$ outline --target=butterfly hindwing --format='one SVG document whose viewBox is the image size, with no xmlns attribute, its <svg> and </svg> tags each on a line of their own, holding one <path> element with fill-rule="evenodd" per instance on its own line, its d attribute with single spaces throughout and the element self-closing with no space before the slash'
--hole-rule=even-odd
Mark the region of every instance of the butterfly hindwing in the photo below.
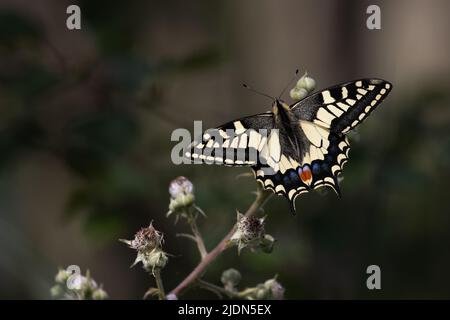
<svg viewBox="0 0 450 320">
<path fill-rule="evenodd" d="M 279 164 L 279 171 L 267 174 L 261 166 L 252 167 L 257 180 L 265 189 L 269 189 L 278 194 L 286 196 L 290 203 L 292 211 L 295 212 L 295 200 L 298 195 L 324 186 L 330 187 L 340 196 L 340 192 L 337 179 L 339 174 L 342 170 L 343 166 L 347 161 L 350 148 L 346 136 L 333 134 L 329 134 L 327 138 L 328 140 L 328 147 L 324 150 L 314 150 L 314 153 L 306 152 L 302 160 L 298 161 L 282 154 Z M 311 151 L 313 148 L 311 143 Z"/>
</svg>

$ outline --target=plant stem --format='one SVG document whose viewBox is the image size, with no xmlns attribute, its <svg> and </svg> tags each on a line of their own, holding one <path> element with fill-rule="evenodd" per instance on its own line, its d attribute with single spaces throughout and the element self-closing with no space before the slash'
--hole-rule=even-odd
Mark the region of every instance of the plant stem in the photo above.
<svg viewBox="0 0 450 320">
<path fill-rule="evenodd" d="M 166 298 L 163 285 L 161 276 L 159 267 L 158 269 L 157 267 L 153 272 L 153 274 L 155 278 L 158 291 L 159 300 L 165 300 Z"/>
<path fill-rule="evenodd" d="M 192 219 L 189 223 L 193 233 L 195 240 L 196 243 L 202 260 L 205 258 L 208 253 L 205 246 L 204 242 L 197 225 L 195 219 Z"/>
<path fill-rule="evenodd" d="M 223 294 L 231 298 L 231 297 L 235 296 L 235 293 L 229 291 L 224 288 L 218 286 L 209 282 L 205 281 L 201 279 L 196 279 L 196 281 L 195 281 L 199 286 L 203 288 L 211 291 L 217 294 Z"/>
<path fill-rule="evenodd" d="M 236 223 L 228 233 L 219 243 L 215 248 L 205 255 L 205 256 L 200 262 L 183 281 L 176 286 L 170 293 L 177 296 L 185 289 L 192 284 L 195 280 L 199 278 L 212 261 L 214 261 L 223 251 L 227 249 L 229 241 L 236 229 Z M 245 214 L 245 216 L 250 216 L 254 214 L 263 206 L 266 201 L 272 194 L 270 191 L 258 190 L 256 198 L 252 204 L 248 209 Z"/>
</svg>

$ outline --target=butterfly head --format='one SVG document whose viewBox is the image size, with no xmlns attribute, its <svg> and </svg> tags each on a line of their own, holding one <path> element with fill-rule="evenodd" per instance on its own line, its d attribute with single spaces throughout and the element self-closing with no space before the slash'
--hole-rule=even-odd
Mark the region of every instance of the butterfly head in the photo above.
<svg viewBox="0 0 450 320">
<path fill-rule="evenodd" d="M 289 106 L 283 101 L 279 99 L 275 99 L 275 100 L 272 105 L 272 112 L 276 115 L 284 114 L 288 112 L 289 110 Z"/>
</svg>

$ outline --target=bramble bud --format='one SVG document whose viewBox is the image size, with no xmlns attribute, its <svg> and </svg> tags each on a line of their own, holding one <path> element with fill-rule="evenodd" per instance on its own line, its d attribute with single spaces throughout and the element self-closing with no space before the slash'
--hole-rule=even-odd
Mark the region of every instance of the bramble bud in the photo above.
<svg viewBox="0 0 450 320">
<path fill-rule="evenodd" d="M 253 216 L 245 216 L 241 214 L 238 218 L 237 228 L 241 233 L 241 237 L 244 241 L 249 242 L 256 239 L 260 238 L 264 233 L 264 218 L 259 219 Z"/>
<path fill-rule="evenodd" d="M 281 284 L 275 278 L 267 280 L 263 283 L 259 284 L 253 288 L 247 289 L 244 296 L 247 299 L 254 300 L 252 299 L 267 300 L 280 300 L 284 299 L 284 294 L 285 290 Z"/>
<path fill-rule="evenodd" d="M 265 233 L 264 228 L 264 218 L 257 218 L 253 216 L 246 216 L 238 212 L 237 213 L 237 228 L 235 232 L 230 239 L 230 242 L 238 245 L 238 253 L 244 248 L 248 246 L 252 249 L 258 247 L 260 241 L 264 236 Z"/>
<path fill-rule="evenodd" d="M 193 194 L 194 190 L 194 188 L 192 182 L 187 179 L 187 178 L 183 176 L 180 176 L 173 180 L 172 180 L 169 186 L 169 193 L 171 197 L 171 198 L 175 199 L 181 195 L 186 195 Z"/>
<path fill-rule="evenodd" d="M 226 289 L 232 291 L 234 290 L 235 286 L 237 286 L 241 280 L 241 275 L 239 271 L 233 268 L 231 268 L 224 271 L 221 276 L 221 281 Z"/>
<path fill-rule="evenodd" d="M 166 216 L 170 216 L 173 212 L 174 213 L 186 214 L 189 208 L 193 205 L 195 200 L 194 193 L 194 187 L 191 181 L 189 181 L 186 177 L 180 176 L 170 182 L 169 189 L 170 199 L 169 210 Z"/>
<path fill-rule="evenodd" d="M 124 240 L 119 240 L 129 245 L 129 247 L 138 251 L 150 251 L 157 247 L 160 247 L 163 241 L 163 237 L 162 233 L 158 231 L 153 227 L 152 223 L 150 223 L 149 227 L 145 228 L 141 228 L 135 235 L 134 240 Z"/>
<path fill-rule="evenodd" d="M 274 237 L 268 234 L 267 234 L 261 239 L 260 246 L 261 250 L 266 253 L 271 253 L 273 250 L 274 245 L 276 241 Z"/>
<path fill-rule="evenodd" d="M 92 293 L 92 299 L 95 300 L 104 300 L 108 298 L 106 291 L 105 291 L 101 288 L 97 289 Z"/>
<path fill-rule="evenodd" d="M 260 283 L 257 287 L 257 288 L 254 295 L 255 295 L 255 298 L 259 300 L 263 300 L 268 298 L 268 291 L 266 287 L 265 289 L 265 286 L 261 284 Z"/>
<path fill-rule="evenodd" d="M 65 284 L 67 280 L 71 274 L 72 273 L 70 273 L 63 269 L 59 269 L 58 272 L 55 277 L 55 282 L 62 284 Z"/>
<path fill-rule="evenodd" d="M 284 298 L 284 294 L 285 290 L 283 286 L 274 278 L 266 281 L 265 280 L 264 286 L 268 291 L 268 299 L 279 300 L 285 299 Z"/>
<path fill-rule="evenodd" d="M 304 88 L 294 88 L 290 90 L 290 97 L 294 100 L 300 100 L 304 98 L 308 95 L 308 91 Z"/>
<path fill-rule="evenodd" d="M 178 300 L 178 298 L 175 294 L 171 293 L 170 293 L 166 295 L 166 300 Z"/>
<path fill-rule="evenodd" d="M 61 298 L 64 294 L 64 289 L 59 285 L 55 285 L 50 289 L 50 293 L 53 299 L 54 298 Z"/>
<path fill-rule="evenodd" d="M 55 278 L 57 284 L 50 289 L 51 297 L 58 299 L 85 300 L 100 299 L 107 299 L 107 294 L 97 283 L 90 275 L 89 271 L 87 271 L 85 276 L 80 274 L 74 275 L 69 272 L 65 270 L 59 270 Z M 75 277 L 70 285 L 66 283 L 69 277 Z"/>
<path fill-rule="evenodd" d="M 137 251 L 137 255 L 132 267 L 141 262 L 145 271 L 152 272 L 156 269 L 160 269 L 164 268 L 168 261 L 168 258 L 165 252 L 162 250 L 163 236 L 161 232 L 155 229 L 151 223 L 148 228 L 142 228 L 135 234 L 135 238 L 132 240 L 126 240 L 120 239 L 120 241 L 125 243 L 131 248 Z"/>
<path fill-rule="evenodd" d="M 296 88 L 301 89 L 299 88 L 303 88 L 309 93 L 313 91 L 315 89 L 316 83 L 314 79 L 308 76 L 307 72 L 305 72 L 305 73 L 298 81 L 296 85 Z"/>
<path fill-rule="evenodd" d="M 164 268 L 167 263 L 168 259 L 167 255 L 161 250 L 159 249 L 155 249 L 150 252 L 150 253 L 147 260 L 143 262 L 146 269 L 152 269 L 157 268 L 161 269 Z"/>
<path fill-rule="evenodd" d="M 311 93 L 315 89 L 316 83 L 314 79 L 308 76 L 307 72 L 305 72 L 305 73 L 297 82 L 294 88 L 290 90 L 290 97 L 294 100 L 298 101 L 304 98 Z"/>
</svg>

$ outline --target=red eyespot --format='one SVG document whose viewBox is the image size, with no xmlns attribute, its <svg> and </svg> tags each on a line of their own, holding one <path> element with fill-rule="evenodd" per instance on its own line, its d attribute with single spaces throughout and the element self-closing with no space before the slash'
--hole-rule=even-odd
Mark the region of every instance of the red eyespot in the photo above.
<svg viewBox="0 0 450 320">
<path fill-rule="evenodd" d="M 305 165 L 301 170 L 299 167 L 298 172 L 299 170 L 299 175 L 301 179 L 304 183 L 308 184 L 310 183 L 312 178 L 312 174 L 310 169 L 308 165 Z"/>
</svg>

